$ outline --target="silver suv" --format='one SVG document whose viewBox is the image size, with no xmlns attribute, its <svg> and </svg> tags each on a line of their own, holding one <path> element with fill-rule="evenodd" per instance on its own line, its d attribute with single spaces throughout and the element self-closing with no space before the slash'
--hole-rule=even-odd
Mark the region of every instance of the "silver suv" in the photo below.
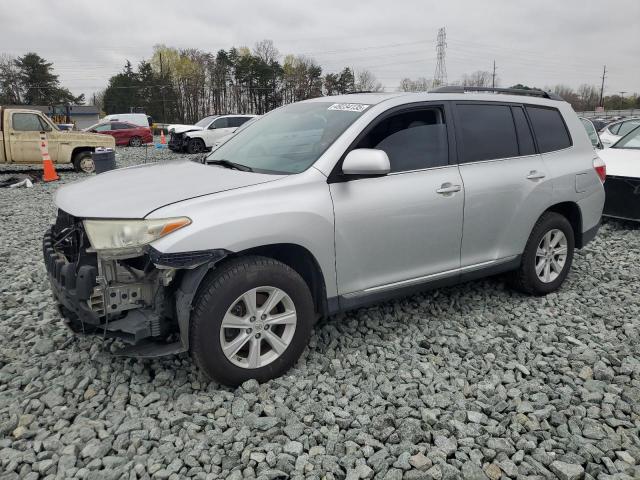
<svg viewBox="0 0 640 480">
<path fill-rule="evenodd" d="M 358 94 L 313 99 L 276 109 L 239 133 L 202 161 L 183 161 L 120 169 L 63 187 L 57 193 L 58 218 L 44 237 L 44 255 L 53 291 L 72 329 L 117 338 L 130 345 L 121 352 L 128 355 L 151 356 L 188 351 L 208 376 L 232 386 L 253 377 L 262 381 L 281 375 L 298 360 L 317 318 L 413 292 L 509 271 L 514 287 L 537 296 L 558 290 L 570 269 L 575 248 L 581 248 L 596 235 L 604 202 L 604 163 L 598 158 L 580 121 L 567 102 L 541 91 L 494 91 L 482 93 L 449 87 L 428 93 Z"/>
</svg>

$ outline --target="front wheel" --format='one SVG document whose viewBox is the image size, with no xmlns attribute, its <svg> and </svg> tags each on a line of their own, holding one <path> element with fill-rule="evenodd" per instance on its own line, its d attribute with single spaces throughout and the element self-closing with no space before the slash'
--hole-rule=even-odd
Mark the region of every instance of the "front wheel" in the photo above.
<svg viewBox="0 0 640 480">
<path fill-rule="evenodd" d="M 91 173 L 95 172 L 95 164 L 92 157 L 92 152 L 88 151 L 80 152 L 75 155 L 73 159 L 73 165 L 76 172 Z"/>
<path fill-rule="evenodd" d="M 554 212 L 547 212 L 542 215 L 533 228 L 524 251 L 519 269 L 512 274 L 512 282 L 516 288 L 526 293 L 537 295 L 544 295 L 556 291 L 564 281 L 568 274 L 572 263 L 575 242 L 573 229 L 566 217 Z"/>
<path fill-rule="evenodd" d="M 245 257 L 232 260 L 208 277 L 199 291 L 191 319 L 190 334 L 191 353 L 196 363 L 209 377 L 227 385 L 234 386 L 252 378 L 262 382 L 282 375 L 296 362 L 307 344 L 314 318 L 313 301 L 307 284 L 298 273 L 283 263 L 264 257 Z"/>
<path fill-rule="evenodd" d="M 198 138 L 194 138 L 189 141 L 187 147 L 187 151 L 189 154 L 193 154 L 200 153 L 204 152 L 206 148 L 204 141 Z"/>
</svg>

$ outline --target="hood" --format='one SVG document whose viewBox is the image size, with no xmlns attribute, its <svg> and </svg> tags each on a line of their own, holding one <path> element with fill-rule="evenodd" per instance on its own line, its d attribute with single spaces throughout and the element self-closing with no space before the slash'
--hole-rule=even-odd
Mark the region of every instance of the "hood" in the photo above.
<svg viewBox="0 0 640 480">
<path fill-rule="evenodd" d="M 56 193 L 55 202 L 59 208 L 74 216 L 84 218 L 142 218 L 160 207 L 192 198 L 277 180 L 283 176 L 239 171 L 212 165 L 205 165 L 188 160 L 146 165 L 114 170 L 61 187 Z"/>
<path fill-rule="evenodd" d="M 640 178 L 640 150 L 630 149 L 607 148 L 598 152 L 598 156 L 605 162 L 607 176 L 614 176 Z"/>
<path fill-rule="evenodd" d="M 203 128 L 195 125 L 176 124 L 172 124 L 167 127 L 168 132 L 173 132 L 178 134 L 180 133 L 184 133 L 190 131 L 196 131 L 203 130 Z"/>
</svg>

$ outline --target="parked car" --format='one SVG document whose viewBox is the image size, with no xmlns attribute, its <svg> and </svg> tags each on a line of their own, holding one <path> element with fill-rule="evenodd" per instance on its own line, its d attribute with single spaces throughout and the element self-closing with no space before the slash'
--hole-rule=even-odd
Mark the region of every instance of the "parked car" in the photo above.
<svg viewBox="0 0 640 480">
<path fill-rule="evenodd" d="M 188 351 L 206 375 L 233 386 L 251 378 L 263 381 L 281 375 L 297 361 L 318 318 L 412 292 L 506 272 L 515 288 L 536 296 L 556 291 L 568 275 L 575 249 L 583 247 L 597 234 L 604 201 L 604 163 L 598 158 L 587 135 L 571 106 L 555 95 L 533 90 L 467 94 L 463 87 L 448 87 L 428 93 L 357 94 L 318 98 L 277 108 L 227 141 L 207 157 L 205 164 L 187 160 L 113 171 L 60 188 L 55 198 L 59 216 L 44 237 L 44 257 L 54 294 L 72 329 L 120 339 L 132 345 L 123 353 L 131 355 L 156 355 Z M 173 335 L 180 340 L 162 344 Z"/>
<path fill-rule="evenodd" d="M 596 118 L 592 118 L 590 119 L 589 119 L 593 124 L 597 131 L 599 132 L 605 128 L 610 122 L 604 119 Z"/>
<path fill-rule="evenodd" d="M 213 147 L 213 144 L 219 139 L 232 133 L 239 127 L 249 120 L 255 117 L 255 115 L 222 115 L 206 117 L 193 126 L 173 124 L 168 127 L 170 135 L 168 146 L 172 151 L 192 153 L 201 153 Z"/>
<path fill-rule="evenodd" d="M 605 148 L 609 147 L 615 143 L 632 130 L 638 126 L 640 126 L 640 118 L 632 118 L 629 119 L 613 122 L 600 131 L 600 138 Z"/>
<path fill-rule="evenodd" d="M 640 221 L 640 125 L 628 133 L 609 148 L 599 153 L 606 164 L 607 179 L 605 184 L 606 198 L 603 215 L 618 218 L 635 221 Z"/>
<path fill-rule="evenodd" d="M 116 121 L 124 122 L 136 125 L 142 127 L 150 127 L 153 123 L 153 118 L 143 113 L 124 113 L 122 114 L 113 114 L 107 115 L 101 119 L 101 123 Z"/>
<path fill-rule="evenodd" d="M 61 131 L 50 119 L 40 111 L 25 109 L 8 109 L 0 106 L 0 164 L 6 163 L 17 164 L 33 164 L 42 165 L 42 159 L 40 147 L 40 135 L 44 132 L 48 141 L 48 152 L 53 162 L 57 164 L 72 164 L 76 171 L 90 173 L 96 169 L 91 154 L 98 147 L 114 148 L 114 139 L 90 133 L 69 131 Z"/>
<path fill-rule="evenodd" d="M 153 136 L 150 127 L 143 127 L 126 122 L 112 121 L 100 123 L 89 127 L 85 131 L 107 135 L 114 137 L 116 145 L 138 147 L 144 144 L 153 142 Z"/>
</svg>

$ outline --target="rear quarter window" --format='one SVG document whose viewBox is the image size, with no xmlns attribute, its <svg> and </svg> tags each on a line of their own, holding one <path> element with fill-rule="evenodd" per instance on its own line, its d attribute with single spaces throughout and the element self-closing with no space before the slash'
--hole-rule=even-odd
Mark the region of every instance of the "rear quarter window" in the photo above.
<svg viewBox="0 0 640 480">
<path fill-rule="evenodd" d="M 554 108 L 550 108 L 534 106 L 527 106 L 526 109 L 533 128 L 538 145 L 540 153 L 545 153 L 564 149 L 570 147 L 572 143 L 566 126 L 559 111 Z"/>
</svg>

